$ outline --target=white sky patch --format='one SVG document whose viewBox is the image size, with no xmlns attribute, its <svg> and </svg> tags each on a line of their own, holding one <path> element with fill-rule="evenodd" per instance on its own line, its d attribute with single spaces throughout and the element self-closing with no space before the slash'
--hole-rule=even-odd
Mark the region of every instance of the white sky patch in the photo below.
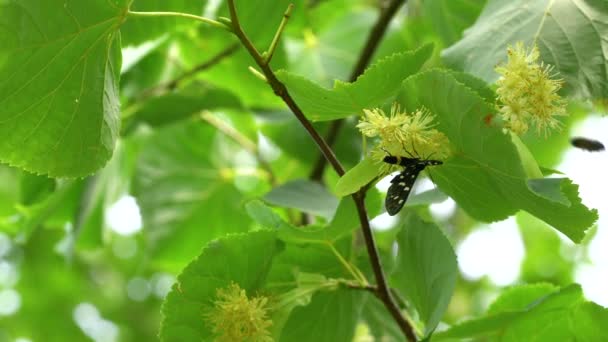
<svg viewBox="0 0 608 342">
<path fill-rule="evenodd" d="M 564 156 L 562 163 L 556 168 L 565 173 L 574 183 L 579 185 L 579 194 L 584 204 L 591 208 L 598 209 L 599 217 L 596 234 L 589 244 L 588 252 L 591 263 L 579 264 L 575 271 L 575 282 L 580 283 L 587 298 L 603 306 L 608 307 L 608 291 L 605 290 L 608 283 L 608 235 L 608 202 L 605 197 L 608 190 L 608 183 L 605 178 L 608 173 L 608 155 L 607 151 L 597 152 L 589 152 L 574 148 L 570 148 Z M 608 118 L 595 116 L 589 118 L 573 129 L 573 136 L 579 136 L 599 141 L 608 147 Z"/>
<path fill-rule="evenodd" d="M 370 222 L 371 227 L 375 230 L 382 231 L 388 230 L 393 227 L 394 227 L 398 220 L 397 216 L 391 216 L 387 213 L 385 212 L 372 219 Z"/>
<path fill-rule="evenodd" d="M 606 284 L 608 284 L 608 265 L 605 264 L 601 265 L 594 265 L 585 263 L 578 265 L 575 274 L 575 281 L 581 284 L 586 298 L 598 304 L 608 308 L 608 297 L 606 293 Z"/>
<path fill-rule="evenodd" d="M 93 305 L 87 302 L 78 304 L 73 311 L 73 318 L 77 325 L 85 334 L 96 342 L 113 342 L 119 340 L 119 330 L 116 324 L 108 320 L 103 319 L 100 315 L 98 309 Z"/>
<path fill-rule="evenodd" d="M 488 276 L 493 283 L 499 286 L 505 286 L 514 283 L 518 278 L 520 273 L 521 263 L 525 254 L 523 242 L 517 225 L 514 218 L 512 218 L 473 230 L 457 247 L 458 262 L 461 272 L 466 279 L 473 280 L 477 280 L 484 276 Z"/>
<path fill-rule="evenodd" d="M 442 221 L 446 220 L 451 217 L 454 213 L 456 209 L 456 203 L 452 198 L 448 198 L 442 202 L 438 203 L 431 204 L 429 207 L 432 216 L 436 219 Z"/>
<path fill-rule="evenodd" d="M 142 227 L 142 221 L 140 211 L 134 197 L 128 195 L 121 198 L 107 209 L 105 217 L 107 223 L 110 228 L 118 234 L 127 236 L 132 235 L 140 231 Z"/>
<path fill-rule="evenodd" d="M 19 310 L 21 306 L 21 297 L 19 293 L 13 289 L 5 289 L 0 291 L 0 316 L 7 316 L 15 314 Z"/>
</svg>

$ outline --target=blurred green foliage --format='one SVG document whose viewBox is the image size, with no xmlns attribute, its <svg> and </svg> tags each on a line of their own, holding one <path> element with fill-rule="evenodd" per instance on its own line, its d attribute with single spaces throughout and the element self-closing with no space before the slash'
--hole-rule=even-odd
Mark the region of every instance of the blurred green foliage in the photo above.
<svg viewBox="0 0 608 342">
<path fill-rule="evenodd" d="M 573 127 L 595 110 L 589 102 L 608 97 L 606 48 L 608 5 L 602 0 L 576 1 L 409 0 L 390 22 L 363 77 L 347 83 L 383 8 L 382 1 L 356 0 L 236 1 L 242 26 L 260 52 L 267 50 L 289 2 L 295 6 L 270 65 L 310 120 L 322 136 L 332 132 L 334 119 L 344 119 L 333 151 L 348 171 L 342 179 L 328 166 L 320 181 L 309 179 L 321 156 L 307 132 L 259 75 L 248 70 L 256 62 L 229 31 L 181 16 L 131 16 L 126 11 L 179 12 L 211 18 L 229 17 L 227 1 L 0 0 L 0 247 L 0 341 L 212 341 L 218 334 L 205 315 L 218 305 L 218 290 L 237 284 L 249 300 L 264 298 L 270 334 L 277 341 L 398 341 L 404 336 L 383 304 L 365 288 L 375 282 L 355 205 L 348 196 L 375 179 L 377 167 L 364 157 L 372 141 L 363 141 L 355 126 L 363 108 L 390 106 L 396 100 L 409 111 L 424 107 L 436 116 L 439 129 L 448 137 L 457 153 L 428 175 L 439 187 L 413 194 L 402 213 L 391 220 L 383 213 L 384 185 L 369 188 L 364 203 L 375 230 L 376 245 L 395 298 L 420 338 L 513 341 L 524 335 L 543 341 L 567 340 L 606 341 L 607 310 L 585 299 L 574 275 L 588 259 L 587 245 L 594 235 L 597 210 L 586 207 L 569 175 L 539 180 L 540 172 L 559 167 Z M 494 67 L 506 58 L 506 46 L 519 41 L 538 43 L 542 60 L 565 80 L 563 95 L 571 100 L 562 130 L 545 139 L 529 133 L 515 141 L 503 132 L 495 109 Z M 457 254 L 464 241 L 487 224 L 515 215 L 525 253 L 514 288 L 505 289 L 486 275 L 478 279 L 458 270 Z M 440 216 L 432 206 L 450 196 L 456 209 Z"/>
</svg>

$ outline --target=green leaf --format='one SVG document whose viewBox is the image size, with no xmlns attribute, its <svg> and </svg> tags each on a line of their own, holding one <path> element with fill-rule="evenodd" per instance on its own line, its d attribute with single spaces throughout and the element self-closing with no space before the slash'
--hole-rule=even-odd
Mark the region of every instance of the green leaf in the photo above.
<svg viewBox="0 0 608 342">
<path fill-rule="evenodd" d="M 246 210 L 250 217 L 261 225 L 266 228 L 272 229 L 280 232 L 284 230 L 298 229 L 285 221 L 276 213 L 269 207 L 265 205 L 262 201 L 256 200 L 252 200 L 245 205 Z"/>
<path fill-rule="evenodd" d="M 495 104 L 496 100 L 496 95 L 493 89 L 490 88 L 486 82 L 470 74 L 453 70 L 449 70 L 449 73 L 459 82 L 465 85 L 475 92 L 480 96 L 490 105 Z M 493 112 L 489 112 L 486 117 L 492 118 L 494 114 Z"/>
<path fill-rule="evenodd" d="M 283 207 L 293 208 L 329 219 L 334 215 L 339 201 L 322 186 L 316 182 L 301 180 L 295 180 L 279 186 L 273 189 L 264 196 L 264 200 L 272 204 Z"/>
<path fill-rule="evenodd" d="M 449 65 L 477 76 L 490 83 L 494 82 L 499 76 L 494 70 L 495 65 L 507 59 L 506 46 L 522 40 L 528 47 L 535 42 L 538 46 L 543 61 L 554 66 L 565 82 L 565 90 L 569 95 L 585 98 L 605 98 L 608 94 L 608 58 L 605 53 L 607 47 L 608 23 L 602 19 L 608 15 L 608 4 L 603 0 L 591 0 L 583 2 L 571 0 L 557 1 L 546 0 L 538 1 L 517 0 L 513 1 L 490 0 L 474 26 L 467 30 L 463 39 L 443 52 L 443 57 Z"/>
<path fill-rule="evenodd" d="M 504 312 L 524 310 L 528 309 L 529 305 L 546 296 L 560 289 L 554 285 L 546 283 L 537 283 L 535 284 L 525 284 L 505 289 L 500 295 L 490 306 L 487 313 L 490 315 Z"/>
<path fill-rule="evenodd" d="M 605 320 L 608 315 L 608 310 L 586 301 L 583 296 L 580 286 L 572 285 L 559 290 L 550 292 L 552 288 L 550 285 L 531 286 L 525 285 L 521 288 L 514 288 L 507 291 L 492 305 L 492 312 L 484 317 L 463 322 L 445 331 L 433 335 L 433 341 L 439 341 L 448 338 L 465 338 L 484 337 L 494 341 L 520 341 L 522 336 L 526 336 L 526 340 L 543 341 L 572 340 L 601 341 L 608 336 L 604 330 Z"/>
<path fill-rule="evenodd" d="M 287 87 L 290 93 L 308 118 L 314 121 L 320 121 L 333 120 L 361 114 L 363 109 L 380 106 L 397 92 L 404 78 L 417 73 L 432 53 L 432 45 L 427 45 L 415 51 L 396 54 L 385 58 L 370 67 L 354 83 L 348 83 L 336 81 L 334 88 L 329 90 L 318 85 L 301 76 L 295 75 L 283 70 L 277 72 L 277 76 Z"/>
<path fill-rule="evenodd" d="M 279 340 L 285 324 L 289 318 L 292 311 L 297 307 L 309 305 L 314 294 L 321 290 L 335 290 L 337 282 L 328 280 L 325 276 L 318 274 L 313 274 L 298 272 L 296 276 L 297 287 L 284 293 L 279 294 L 276 298 L 278 310 L 274 311 L 272 315 L 272 329 L 275 340 Z"/>
<path fill-rule="evenodd" d="M 165 301 L 162 310 L 164 318 L 161 325 L 160 336 L 162 341 L 191 341 L 212 340 L 212 335 L 209 325 L 204 319 L 203 314 L 206 310 L 211 310 L 216 296 L 216 289 L 226 288 L 232 283 L 236 283 L 241 288 L 247 291 L 248 297 L 255 296 L 263 287 L 274 256 L 278 249 L 277 241 L 274 233 L 266 231 L 258 231 L 245 234 L 235 234 L 211 242 L 203 249 L 202 253 L 183 270 Z"/>
<path fill-rule="evenodd" d="M 450 196 L 474 218 L 484 221 L 495 221 L 503 219 L 521 209 L 526 211 L 543 220 L 562 232 L 575 242 L 580 242 L 586 229 L 597 219 L 597 211 L 586 208 L 578 196 L 578 187 L 566 179 L 562 181 L 560 190 L 571 204 L 567 206 L 544 198 L 531 191 L 518 153 L 510 138 L 499 129 L 484 124 L 484 116 L 492 110 L 479 96 L 455 80 L 450 74 L 437 70 L 433 70 L 410 78 L 404 82 L 403 88 L 398 98 L 410 110 L 425 107 L 437 117 L 438 129 L 447 135 L 455 152 L 453 156 L 442 165 L 434 170 L 433 175 L 441 190 Z"/>
<path fill-rule="evenodd" d="M 220 108 L 237 108 L 241 107 L 239 100 L 235 95 L 225 90 L 215 88 L 196 83 L 172 93 L 166 94 L 162 96 L 150 98 L 141 104 L 129 119 L 137 123 L 143 122 L 153 126 L 159 126 L 168 124 L 198 115 L 203 110 L 214 110 Z"/>
<path fill-rule="evenodd" d="M 352 198 L 343 198 L 340 203 L 333 218 L 328 224 L 323 226 L 317 225 L 313 225 L 302 227 L 296 227 L 283 220 L 277 213 L 260 201 L 256 200 L 247 203 L 246 208 L 247 212 L 253 219 L 264 227 L 277 230 L 279 238 L 285 241 L 297 243 L 309 243 L 313 242 L 322 243 L 334 243 L 339 239 L 356 229 L 360 224 L 354 202 Z M 370 217 L 374 217 L 379 213 L 381 204 L 379 196 L 376 192 L 370 192 L 366 198 L 366 206 Z"/>
<path fill-rule="evenodd" d="M 367 300 L 362 311 L 362 319 L 366 322 L 370 329 L 371 333 L 375 339 L 375 341 L 398 341 L 403 339 L 403 333 L 387 309 L 381 301 L 375 297 L 372 297 Z"/>
<path fill-rule="evenodd" d="M 231 233 L 248 231 L 251 222 L 244 211 L 241 204 L 243 197 L 233 183 L 238 177 L 240 164 L 234 159 L 238 148 L 230 141 L 223 141 L 221 136 L 211 126 L 197 120 L 190 120 L 163 127 L 151 135 L 141 152 L 134 179 L 134 193 L 140 207 L 149 249 L 154 261 L 167 268 L 178 269 L 198 254 L 203 245 L 213 239 Z M 218 151 L 218 141 L 222 141 L 222 148 Z"/>
<path fill-rule="evenodd" d="M 429 17 L 435 29 L 446 45 L 451 44 L 460 39 L 464 30 L 472 25 L 480 13 L 485 4 L 485 0 L 426 0 L 423 4 L 425 12 Z"/>
<path fill-rule="evenodd" d="M 517 135 L 511 132 L 510 134 L 511 140 L 516 148 L 518 153 L 525 173 L 528 178 L 542 178 L 543 175 L 538 164 L 536 160 L 530 151 Z"/>
<path fill-rule="evenodd" d="M 544 198 L 563 205 L 566 206 L 570 206 L 571 203 L 566 196 L 562 191 L 562 182 L 568 182 L 568 178 L 543 178 L 541 179 L 529 179 L 527 182 L 529 189 L 538 195 Z"/>
<path fill-rule="evenodd" d="M 25 205 L 29 205 L 34 204 L 42 200 L 55 190 L 56 184 L 55 180 L 44 176 L 40 176 L 27 173 L 24 173 L 21 178 L 21 202 Z"/>
<path fill-rule="evenodd" d="M 378 176 L 379 172 L 379 166 L 370 158 L 365 158 L 354 167 L 346 172 L 337 182 L 335 191 L 337 196 L 344 196 L 349 195 L 358 191 L 364 186 L 374 180 L 374 178 Z"/>
<path fill-rule="evenodd" d="M 440 229 L 435 224 L 423 222 L 417 215 L 409 214 L 405 220 L 404 225 L 397 237 L 399 248 L 395 270 L 391 278 L 395 287 L 403 293 L 414 306 L 420 318 L 425 323 L 425 335 L 429 335 L 434 330 L 441 319 L 448 305 L 454 290 L 458 273 L 456 257 L 449 241 Z"/>
<path fill-rule="evenodd" d="M 171 32 L 201 25 L 200 22 L 187 18 L 165 17 L 159 16 L 157 17 L 129 17 L 121 30 L 124 45 L 137 45 L 156 38 Z M 133 0 L 130 9 L 132 11 L 149 12 L 177 12 L 198 15 L 202 14 L 207 4 L 207 0 Z"/>
<path fill-rule="evenodd" d="M 365 302 L 366 296 L 359 291 L 345 289 L 341 289 L 333 292 L 320 292 L 314 295 L 310 304 L 304 307 L 298 307 L 294 309 L 283 329 L 284 333 L 281 336 L 280 342 L 320 342 L 351 341 L 353 337 L 356 324 L 361 311 L 362 306 Z M 320 313 L 322 313 L 322 319 L 320 319 Z"/>
<path fill-rule="evenodd" d="M 0 3 L 0 81 L 0 144 L 0 161 L 19 167 L 36 174 L 46 174 L 52 177 L 81 177 L 92 173 L 105 164 L 112 154 L 118 133 L 119 115 L 118 82 L 121 62 L 119 37 L 117 30 L 123 19 L 127 0 L 97 0 L 84 2 L 77 0 L 51 0 L 43 2 L 28 0 L 17 2 L 13 1 Z"/>
</svg>

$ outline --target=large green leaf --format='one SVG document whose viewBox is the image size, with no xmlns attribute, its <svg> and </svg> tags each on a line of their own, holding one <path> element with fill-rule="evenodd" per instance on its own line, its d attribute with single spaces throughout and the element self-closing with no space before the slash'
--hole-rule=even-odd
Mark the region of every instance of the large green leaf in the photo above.
<svg viewBox="0 0 608 342">
<path fill-rule="evenodd" d="M 423 3 L 425 12 L 429 17 L 437 32 L 447 46 L 460 39 L 463 31 L 474 23 L 485 4 L 485 0 L 427 0 Z"/>
<path fill-rule="evenodd" d="M 29 0 L 25 1 L 3 1 L 0 6 L 0 121 L 0 161 L 40 174 L 47 174 L 54 177 L 64 176 L 73 177 L 91 174 L 102 166 L 111 157 L 118 131 L 119 104 L 117 91 L 121 61 L 119 36 L 117 31 L 124 18 L 126 0 L 94 0 L 85 2 L 77 0 L 58 0 L 40 1 Z"/>
<path fill-rule="evenodd" d="M 463 85 L 459 83 L 448 73 L 435 70 L 409 78 L 404 83 L 403 88 L 398 98 L 410 111 L 425 106 L 437 117 L 438 129 L 447 135 L 454 150 L 454 155 L 443 165 L 434 169 L 433 178 L 444 192 L 452 197 L 472 216 L 483 221 L 495 221 L 503 219 L 520 209 L 528 212 L 550 224 L 576 242 L 580 242 L 586 229 L 597 219 L 597 212 L 585 207 L 578 196 L 578 187 L 566 179 L 561 180 L 560 189 L 565 198 L 557 202 L 534 193 L 528 186 L 527 178 L 517 151 L 510 138 L 497 128 L 485 125 L 484 118 L 492 110 L 483 99 Z M 571 205 L 564 205 L 566 198 Z"/>
<path fill-rule="evenodd" d="M 238 284 L 240 288 L 246 290 L 249 297 L 256 296 L 263 287 L 274 256 L 278 249 L 278 245 L 274 232 L 258 231 L 245 234 L 235 234 L 209 243 L 203 250 L 199 257 L 193 261 L 183 270 L 164 303 L 162 311 L 164 317 L 161 327 L 160 336 L 163 341 L 212 341 L 212 335 L 209 324 L 204 321 L 203 312 L 212 308 L 217 288 L 226 288 L 232 283 Z"/>
<path fill-rule="evenodd" d="M 338 199 L 330 193 L 323 186 L 316 182 L 301 180 L 295 180 L 276 187 L 263 197 L 268 202 L 275 205 L 290 208 L 294 208 L 306 212 L 321 216 L 329 220 L 334 214 L 338 205 Z"/>
<path fill-rule="evenodd" d="M 451 338 L 485 338 L 494 341 L 521 341 L 523 335 L 529 341 L 563 341 L 570 340 L 593 341 L 603 341 L 608 338 L 608 334 L 604 328 L 608 314 L 608 310 L 590 302 L 585 301 L 580 286 L 572 285 L 550 293 L 551 286 L 526 286 L 508 291 L 502 296 L 498 298 L 491 313 L 484 317 L 463 322 L 445 331 L 433 335 L 433 342 Z"/>
<path fill-rule="evenodd" d="M 425 323 L 425 335 L 431 333 L 440 321 L 449 303 L 455 287 L 458 271 L 456 257 L 448 239 L 435 224 L 423 222 L 418 216 L 411 214 L 406 218 L 403 227 L 397 237 L 399 248 L 396 265 L 392 277 L 394 286 L 404 294 L 414 306 L 420 318 Z"/>
<path fill-rule="evenodd" d="M 167 126 L 153 134 L 143 149 L 137 167 L 134 186 L 134 193 L 141 208 L 142 216 L 150 249 L 156 260 L 166 266 L 180 268 L 195 256 L 206 242 L 229 233 L 244 232 L 249 229 L 250 222 L 241 204 L 242 196 L 233 183 L 239 177 L 240 167 L 234 159 L 236 147 L 228 141 L 222 140 L 220 135 L 209 125 L 199 120 L 190 120 Z M 242 172 L 250 172 L 250 168 L 246 168 Z"/>
<path fill-rule="evenodd" d="M 306 306 L 295 308 L 286 323 L 279 341 L 284 342 L 320 342 L 351 341 L 354 335 L 355 327 L 363 305 L 367 296 L 359 291 L 347 289 L 342 289 L 334 292 L 321 292 L 314 295 L 310 304 Z"/>
<path fill-rule="evenodd" d="M 558 1 L 550 0 L 539 0 L 535 1 L 519 0 L 512 1 L 492 0 L 488 4 L 473 27 L 467 30 L 463 39 L 444 51 L 443 55 L 447 63 L 454 67 L 473 74 L 489 82 L 495 81 L 499 75 L 494 71 L 495 65 L 507 59 L 506 49 L 507 45 L 522 41 L 529 46 L 536 42 L 540 50 L 542 60 L 554 66 L 565 81 L 565 89 L 570 95 L 583 97 L 604 98 L 608 95 L 608 24 L 604 19 L 608 14 L 608 3 L 604 0 L 589 0 L 585 1 L 567 0 Z"/>
<path fill-rule="evenodd" d="M 315 121 L 332 120 L 361 114 L 363 109 L 377 107 L 381 105 L 398 91 L 402 81 L 407 77 L 418 72 L 432 53 L 432 45 L 427 45 L 415 51 L 400 53 L 384 58 L 369 68 L 354 83 L 348 83 L 336 81 L 334 88 L 330 90 L 322 87 L 301 76 L 295 75 L 283 70 L 277 72 L 277 76 L 287 87 L 290 93 L 308 118 Z"/>
</svg>

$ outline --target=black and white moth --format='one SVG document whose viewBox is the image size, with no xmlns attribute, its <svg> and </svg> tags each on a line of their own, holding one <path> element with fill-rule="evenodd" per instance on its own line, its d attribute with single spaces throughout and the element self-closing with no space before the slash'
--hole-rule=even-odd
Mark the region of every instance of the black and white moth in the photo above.
<svg viewBox="0 0 608 342">
<path fill-rule="evenodd" d="M 571 139 L 571 143 L 573 146 L 583 150 L 589 151 L 591 152 L 602 151 L 605 149 L 604 145 L 600 142 L 596 140 L 591 139 L 582 137 L 575 137 Z"/>
<path fill-rule="evenodd" d="M 443 161 L 415 158 L 411 158 L 400 156 L 387 156 L 382 160 L 386 163 L 395 165 L 399 165 L 404 167 L 403 171 L 393 178 L 389 187 L 385 201 L 385 206 L 389 215 L 394 216 L 401 210 L 404 205 L 419 174 L 428 166 L 441 165 Z"/>
</svg>

